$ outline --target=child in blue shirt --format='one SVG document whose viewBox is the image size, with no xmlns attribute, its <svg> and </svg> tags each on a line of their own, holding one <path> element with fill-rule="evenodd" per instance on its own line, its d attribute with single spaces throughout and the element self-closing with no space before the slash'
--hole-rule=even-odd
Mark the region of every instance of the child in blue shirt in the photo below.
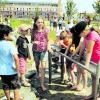
<svg viewBox="0 0 100 100">
<path fill-rule="evenodd" d="M 11 37 L 10 32 L 12 32 L 12 28 L 6 25 L 4 25 L 0 24 L 0 75 L 2 82 L 2 86 L 4 91 L 7 98 L 7 100 L 10 100 L 10 90 L 14 90 L 14 100 L 19 100 L 19 89 L 20 87 L 18 77 L 18 72 L 17 74 L 19 64 L 19 60 L 17 55 L 17 51 L 15 47 L 12 43 L 11 40 L 12 40 Z"/>
</svg>

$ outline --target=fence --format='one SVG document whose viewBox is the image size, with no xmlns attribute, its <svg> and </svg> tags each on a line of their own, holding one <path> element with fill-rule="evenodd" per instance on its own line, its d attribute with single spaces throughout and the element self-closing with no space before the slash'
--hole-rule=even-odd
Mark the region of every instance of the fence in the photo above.
<svg viewBox="0 0 100 100">
<path fill-rule="evenodd" d="M 100 85 L 99 81 L 100 77 L 100 60 L 98 65 L 92 62 L 90 62 L 94 65 L 93 68 L 89 68 L 85 67 L 86 66 L 77 61 L 73 59 L 58 51 L 54 51 L 57 53 L 60 55 L 61 55 L 61 63 L 60 61 L 61 65 L 60 64 L 61 68 L 61 80 L 63 80 L 64 76 L 64 57 L 69 60 L 72 61 L 72 62 L 77 64 L 78 66 L 79 64 L 79 67 L 83 68 L 89 72 L 93 75 L 97 76 L 96 77 L 95 91 L 94 96 L 94 100 L 97 100 L 97 95 L 99 91 L 100 94 Z M 52 77 L 52 56 L 51 52 L 48 52 L 49 68 L 49 82 L 51 85 Z"/>
</svg>

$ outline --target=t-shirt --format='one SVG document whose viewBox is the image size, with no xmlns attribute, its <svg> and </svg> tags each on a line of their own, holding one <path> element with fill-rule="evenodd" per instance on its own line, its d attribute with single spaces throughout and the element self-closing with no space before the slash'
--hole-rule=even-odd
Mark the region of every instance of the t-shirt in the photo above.
<svg viewBox="0 0 100 100">
<path fill-rule="evenodd" d="M 44 30 L 41 32 L 34 31 L 36 32 L 33 31 L 32 36 L 32 41 L 39 41 L 39 44 L 33 44 L 33 46 L 32 50 L 38 52 L 42 52 L 47 50 L 48 38 L 48 34 L 47 30 Z"/>
<path fill-rule="evenodd" d="M 93 31 L 89 33 L 87 37 L 87 40 L 91 40 L 95 41 L 95 44 L 94 45 L 92 54 L 91 59 L 93 62 L 98 63 L 100 59 L 100 37 L 97 32 Z"/>
<path fill-rule="evenodd" d="M 21 57 L 28 58 L 28 44 L 29 42 L 27 38 L 25 37 L 23 37 L 19 36 L 17 40 L 16 44 L 18 47 L 18 56 Z"/>
<path fill-rule="evenodd" d="M 63 31 L 57 27 L 56 34 L 56 36 L 60 36 L 60 33 Z"/>
<path fill-rule="evenodd" d="M 13 56 L 15 54 L 17 54 L 17 51 L 15 47 L 11 42 L 12 41 L 7 41 L 4 40 L 0 41 L 0 75 L 13 75 L 17 73 L 14 68 L 15 68 L 15 62 Z"/>
</svg>

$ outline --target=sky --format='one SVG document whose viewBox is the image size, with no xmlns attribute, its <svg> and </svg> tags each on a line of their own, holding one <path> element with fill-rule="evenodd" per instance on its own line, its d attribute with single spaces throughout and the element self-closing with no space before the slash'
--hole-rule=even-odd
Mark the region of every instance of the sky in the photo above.
<svg viewBox="0 0 100 100">
<path fill-rule="evenodd" d="M 94 12 L 94 10 L 92 6 L 92 4 L 97 0 L 74 0 L 75 4 L 76 2 L 76 7 L 78 10 L 78 12 L 86 12 L 84 11 L 89 12 Z M 20 1 L 29 2 L 27 1 L 32 2 L 57 2 L 59 0 L 36 0 L 38 1 L 34 0 L 7 0 L 10 1 Z M 65 11 L 65 8 L 66 0 L 62 0 L 63 11 Z"/>
</svg>

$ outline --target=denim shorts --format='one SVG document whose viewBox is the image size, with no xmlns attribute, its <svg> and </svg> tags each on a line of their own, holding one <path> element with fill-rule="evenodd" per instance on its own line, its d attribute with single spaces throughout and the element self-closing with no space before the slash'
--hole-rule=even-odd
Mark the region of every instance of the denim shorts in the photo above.
<svg viewBox="0 0 100 100">
<path fill-rule="evenodd" d="M 39 52 L 33 51 L 33 56 L 35 61 L 45 61 L 43 62 L 47 61 L 48 57 L 48 55 L 47 51 L 43 52 Z"/>
<path fill-rule="evenodd" d="M 21 88 L 20 87 L 20 83 L 18 77 L 18 75 L 16 74 L 12 75 L 1 75 L 2 84 L 3 90 L 13 90 Z"/>
</svg>

